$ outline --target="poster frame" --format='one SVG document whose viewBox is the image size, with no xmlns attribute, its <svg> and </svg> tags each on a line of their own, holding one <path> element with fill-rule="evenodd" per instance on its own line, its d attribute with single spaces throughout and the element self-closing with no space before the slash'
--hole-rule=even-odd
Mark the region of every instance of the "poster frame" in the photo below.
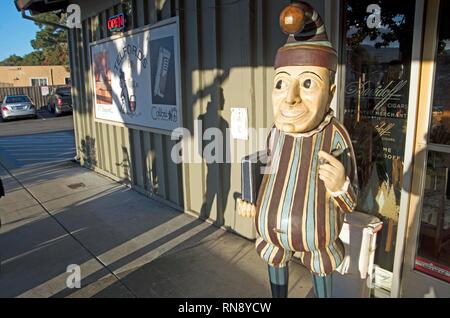
<svg viewBox="0 0 450 318">
<path fill-rule="evenodd" d="M 168 25 L 175 24 L 176 26 L 176 31 L 174 35 L 175 45 L 174 49 L 176 57 L 175 62 L 176 91 L 176 95 L 178 114 L 178 127 L 183 128 L 183 120 L 184 116 L 182 106 L 183 104 L 181 82 L 182 71 L 181 64 L 181 51 L 180 30 L 179 17 L 177 16 L 167 19 L 166 19 L 151 25 L 147 25 L 128 31 L 115 34 L 100 40 L 89 42 L 89 49 L 88 59 L 89 69 L 89 75 L 91 92 L 90 96 L 92 101 L 94 117 L 94 122 L 106 124 L 114 126 L 150 132 L 163 135 L 172 135 L 173 128 L 163 129 L 149 126 L 145 126 L 110 120 L 97 117 L 96 110 L 97 106 L 96 101 L 94 74 L 92 50 L 93 47 L 98 45 L 144 32 L 157 29 Z M 153 105 L 149 100 L 149 106 Z"/>
</svg>

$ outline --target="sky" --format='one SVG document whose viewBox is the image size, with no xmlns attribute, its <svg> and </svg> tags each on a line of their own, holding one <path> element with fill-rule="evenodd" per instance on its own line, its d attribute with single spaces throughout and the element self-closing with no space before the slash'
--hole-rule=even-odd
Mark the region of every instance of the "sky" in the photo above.
<svg viewBox="0 0 450 318">
<path fill-rule="evenodd" d="M 30 41 L 35 38 L 38 28 L 33 21 L 23 19 L 20 12 L 15 9 L 14 0 L 0 0 L 0 61 L 13 54 L 22 56 L 33 51 Z"/>
</svg>

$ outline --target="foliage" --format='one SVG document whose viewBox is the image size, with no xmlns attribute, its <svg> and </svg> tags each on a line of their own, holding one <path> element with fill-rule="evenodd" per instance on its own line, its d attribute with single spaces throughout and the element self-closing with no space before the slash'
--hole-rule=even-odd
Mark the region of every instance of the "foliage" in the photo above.
<svg viewBox="0 0 450 318">
<path fill-rule="evenodd" d="M 13 54 L 14 55 L 11 55 L 7 58 L 2 61 L 0 61 L 0 66 L 13 66 L 22 65 L 23 58 L 17 55 Z"/>
<path fill-rule="evenodd" d="M 68 65 L 68 50 L 67 35 L 65 29 L 39 23 L 36 23 L 40 29 L 37 33 L 35 39 L 31 41 L 31 44 L 34 49 L 43 53 L 44 57 L 44 65 Z M 37 16 L 38 19 L 45 21 L 61 24 L 65 24 L 65 15 L 58 16 L 56 13 L 44 13 Z"/>
<path fill-rule="evenodd" d="M 367 27 L 367 18 L 369 15 L 367 8 L 369 1 L 358 1 L 352 0 L 347 2 L 347 8 L 346 12 L 347 16 L 347 29 L 352 30 L 352 34 L 348 39 L 348 45 L 354 49 L 360 46 L 364 39 L 368 39 L 375 42 L 375 48 L 388 47 L 395 42 L 399 42 L 400 51 L 404 52 L 408 52 L 408 48 L 412 47 L 412 39 L 414 11 L 414 6 L 407 5 L 402 1 L 394 1 L 380 0 L 376 2 L 381 7 L 381 27 L 371 29 Z"/>
<path fill-rule="evenodd" d="M 65 29 L 40 23 L 36 23 L 40 30 L 36 33 L 36 37 L 31 42 L 32 47 L 36 50 L 21 57 L 14 54 L 0 62 L 0 66 L 24 66 L 47 65 L 64 65 L 68 69 L 69 60 L 68 57 L 68 50 L 67 35 Z M 66 14 L 58 14 L 53 12 L 36 15 L 35 17 L 41 20 L 61 24 L 65 24 Z"/>
<path fill-rule="evenodd" d="M 23 56 L 23 57 L 21 65 L 25 66 L 44 65 L 45 58 L 44 54 L 40 51 L 34 51 L 30 53 Z"/>
</svg>

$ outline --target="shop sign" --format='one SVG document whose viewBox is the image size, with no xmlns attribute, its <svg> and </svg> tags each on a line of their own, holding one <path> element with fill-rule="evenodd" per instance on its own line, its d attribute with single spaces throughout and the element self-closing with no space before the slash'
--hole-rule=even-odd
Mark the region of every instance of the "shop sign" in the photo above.
<svg viewBox="0 0 450 318">
<path fill-rule="evenodd" d="M 110 17 L 107 22 L 108 30 L 111 32 L 118 32 L 124 30 L 125 26 L 125 18 L 123 13 L 120 13 L 120 14 Z"/>
</svg>

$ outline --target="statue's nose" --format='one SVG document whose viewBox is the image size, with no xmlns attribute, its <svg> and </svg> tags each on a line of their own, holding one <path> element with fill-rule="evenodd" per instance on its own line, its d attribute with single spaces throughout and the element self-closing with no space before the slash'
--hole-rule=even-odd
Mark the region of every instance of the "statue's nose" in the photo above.
<svg viewBox="0 0 450 318">
<path fill-rule="evenodd" d="M 296 78 L 295 80 L 291 81 L 289 85 L 287 93 L 286 100 L 285 100 L 287 104 L 293 105 L 301 102 L 301 99 L 299 86 L 299 82 Z"/>
</svg>

